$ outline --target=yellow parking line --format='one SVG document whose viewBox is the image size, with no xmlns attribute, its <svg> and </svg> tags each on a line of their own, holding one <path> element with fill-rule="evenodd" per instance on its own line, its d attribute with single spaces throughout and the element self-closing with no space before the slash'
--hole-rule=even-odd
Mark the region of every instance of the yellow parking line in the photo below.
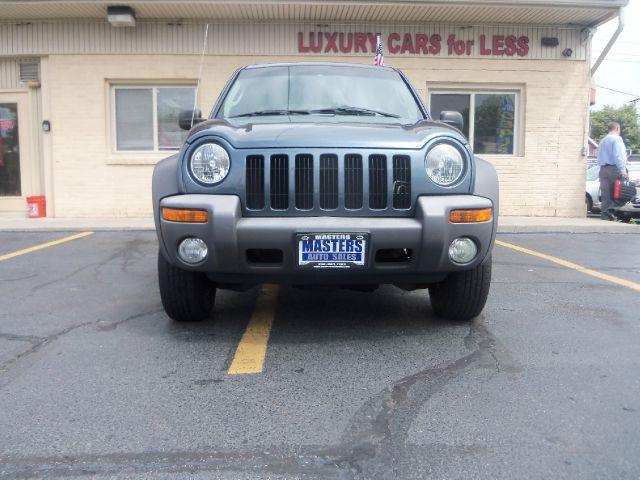
<svg viewBox="0 0 640 480">
<path fill-rule="evenodd" d="M 234 375 L 243 374 L 253 374 L 263 372 L 264 364 L 268 341 L 273 322 L 276 308 L 278 293 L 278 285 L 264 285 L 262 288 L 250 320 L 241 339 L 231 364 L 228 370 L 228 374 Z"/>
<path fill-rule="evenodd" d="M 95 232 L 88 231 L 66 237 L 53 241 L 37 245 L 10 253 L 2 255 L 0 255 L 0 261 L 6 260 L 30 253 L 50 247 L 71 241 L 89 236 Z"/>
<path fill-rule="evenodd" d="M 635 290 L 640 292 L 640 284 L 635 282 L 614 276 L 590 269 L 578 264 L 556 257 L 510 243 L 498 240 L 496 240 L 496 244 L 508 248 L 550 261 L 560 265 L 603 280 Z"/>
</svg>

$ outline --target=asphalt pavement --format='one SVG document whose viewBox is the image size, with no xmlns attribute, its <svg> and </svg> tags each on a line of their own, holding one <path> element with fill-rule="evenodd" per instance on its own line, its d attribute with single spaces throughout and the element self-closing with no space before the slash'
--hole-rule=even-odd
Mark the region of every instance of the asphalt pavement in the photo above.
<svg viewBox="0 0 640 480">
<path fill-rule="evenodd" d="M 272 292 L 275 311 L 260 373 L 236 375 L 229 372 L 261 294 L 260 287 L 244 293 L 219 291 L 213 320 L 184 326 L 173 322 L 163 313 L 157 289 L 156 265 L 157 243 L 153 232 L 99 232 L 10 256 L 15 252 L 67 238 L 69 232 L 0 233 L 0 478 L 291 479 L 639 479 L 640 471 L 640 236 L 632 234 L 535 234 L 501 235 L 494 251 L 493 283 L 485 312 L 472 324 L 446 322 L 433 316 L 426 291 L 405 292 L 385 286 L 372 293 L 327 289 L 310 291 L 282 287 Z M 512 245 L 545 255 L 537 257 Z"/>
</svg>

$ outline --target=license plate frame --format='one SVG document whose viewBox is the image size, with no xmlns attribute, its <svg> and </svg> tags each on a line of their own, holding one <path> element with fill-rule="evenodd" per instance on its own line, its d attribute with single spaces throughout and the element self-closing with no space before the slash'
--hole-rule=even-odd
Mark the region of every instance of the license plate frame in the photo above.
<svg viewBox="0 0 640 480">
<path fill-rule="evenodd" d="M 295 235 L 296 249 L 296 266 L 301 269 L 322 270 L 346 270 L 367 268 L 368 264 L 370 241 L 370 235 L 366 232 L 319 232 L 317 233 L 301 233 Z M 323 241 L 328 241 L 329 251 L 309 251 L 301 242 L 312 241 L 315 248 L 319 245 L 314 242 L 319 241 L 322 248 L 328 244 Z M 357 251 L 356 240 L 360 241 L 361 251 Z M 352 241 L 351 247 L 353 251 L 349 251 L 349 245 L 346 241 Z M 343 244 L 334 244 L 333 239 Z M 335 251 L 334 246 L 338 246 L 337 250 L 346 250 L 344 251 Z M 312 260 L 310 255 L 317 255 Z"/>
</svg>

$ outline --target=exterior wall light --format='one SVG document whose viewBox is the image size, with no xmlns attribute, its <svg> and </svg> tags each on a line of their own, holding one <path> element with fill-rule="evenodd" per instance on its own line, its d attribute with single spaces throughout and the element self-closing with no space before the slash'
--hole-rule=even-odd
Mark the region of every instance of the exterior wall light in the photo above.
<svg viewBox="0 0 640 480">
<path fill-rule="evenodd" d="M 107 17 L 110 24 L 115 27 L 133 27 L 136 25 L 136 21 L 134 11 L 131 7 L 125 6 L 109 6 L 107 9 Z"/>
</svg>

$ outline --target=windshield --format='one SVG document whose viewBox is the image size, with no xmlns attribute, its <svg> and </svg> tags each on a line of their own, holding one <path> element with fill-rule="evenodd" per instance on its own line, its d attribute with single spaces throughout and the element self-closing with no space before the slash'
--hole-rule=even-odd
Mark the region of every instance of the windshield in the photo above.
<svg viewBox="0 0 640 480">
<path fill-rule="evenodd" d="M 424 118 L 419 106 L 408 86 L 397 72 L 392 70 L 345 66 L 309 65 L 280 66 L 253 68 L 242 70 L 226 96 L 217 117 L 228 118 L 280 115 L 330 115 L 343 116 L 352 120 L 355 115 L 361 119 L 386 119 L 397 123 L 412 124 Z"/>
<path fill-rule="evenodd" d="M 586 177 L 587 181 L 594 181 L 598 179 L 599 177 L 599 173 L 600 167 L 598 166 L 592 166 L 587 169 L 587 175 Z"/>
</svg>

